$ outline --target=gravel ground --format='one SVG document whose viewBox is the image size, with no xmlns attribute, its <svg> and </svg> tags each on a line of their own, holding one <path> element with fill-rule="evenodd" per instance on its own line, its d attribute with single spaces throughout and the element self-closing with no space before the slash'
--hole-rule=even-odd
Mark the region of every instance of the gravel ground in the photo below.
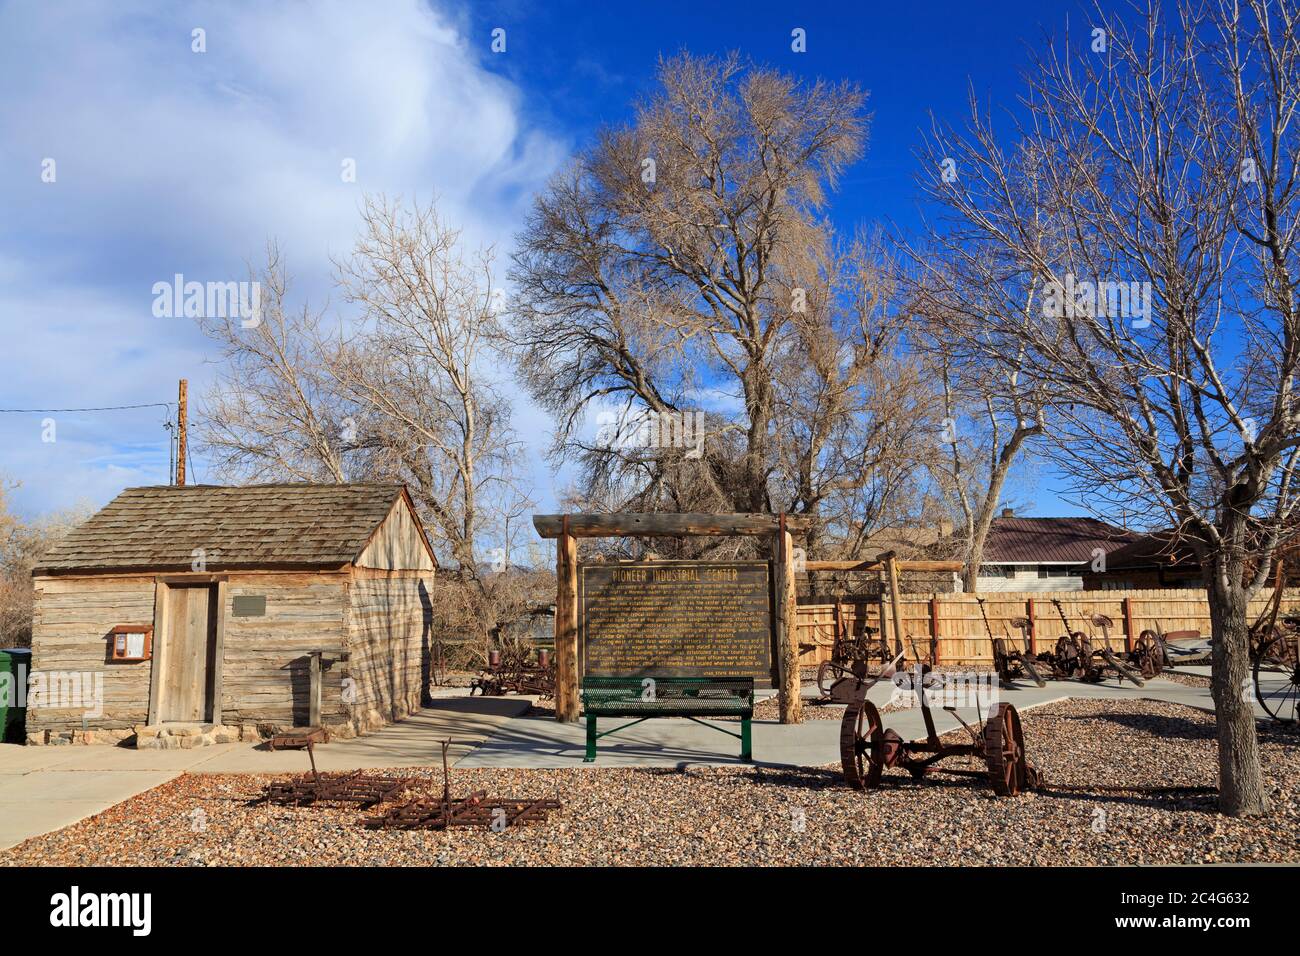
<svg viewBox="0 0 1300 956">
<path fill-rule="evenodd" d="M 504 831 L 384 832 L 361 829 L 365 811 L 248 806 L 269 778 L 251 775 L 186 775 L 77 824 L 0 853 L 0 864 L 181 865 L 392 865 L 973 864 L 1172 864 L 1222 862 L 1300 862 L 1300 735 L 1262 731 L 1262 755 L 1274 812 L 1260 821 L 1236 821 L 1215 813 L 1215 757 L 1212 718 L 1196 710 L 1152 701 L 1074 701 L 1049 705 L 1023 714 L 1030 755 L 1047 775 L 1046 790 L 1012 799 L 995 799 L 983 784 L 940 773 L 917 785 L 902 771 L 887 771 L 881 789 L 863 794 L 843 787 L 836 768 L 765 769 L 760 768 L 520 770 L 482 769 L 453 771 L 453 793 L 483 788 L 496 795 L 555 796 L 565 803 L 546 826 Z M 440 789 L 438 771 L 402 769 L 391 774 L 424 776 Z"/>
<path fill-rule="evenodd" d="M 1184 673 L 1173 670 L 1164 670 L 1159 676 L 1172 682 L 1193 687 L 1209 687 L 1212 679 L 1206 675 Z"/>
</svg>

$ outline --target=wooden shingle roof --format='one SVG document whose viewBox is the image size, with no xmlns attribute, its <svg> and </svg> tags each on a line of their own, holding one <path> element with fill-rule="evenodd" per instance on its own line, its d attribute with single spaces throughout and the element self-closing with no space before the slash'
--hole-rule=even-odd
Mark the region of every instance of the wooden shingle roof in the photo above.
<svg viewBox="0 0 1300 956">
<path fill-rule="evenodd" d="M 44 555 L 34 573 L 107 570 L 190 570 L 200 553 L 208 572 L 231 568 L 336 567 L 353 562 L 404 492 L 402 485 L 297 483 L 234 487 L 208 486 L 128 488 Z"/>
</svg>

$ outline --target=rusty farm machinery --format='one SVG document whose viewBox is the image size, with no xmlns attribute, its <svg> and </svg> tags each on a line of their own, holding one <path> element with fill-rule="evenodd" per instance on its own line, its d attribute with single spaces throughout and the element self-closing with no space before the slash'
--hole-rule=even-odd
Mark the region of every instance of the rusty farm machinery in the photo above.
<svg viewBox="0 0 1300 956">
<path fill-rule="evenodd" d="M 395 798 L 416 784 L 413 778 L 397 778 L 366 774 L 359 771 L 336 773 L 320 773 L 316 767 L 314 745 L 328 741 L 327 733 L 322 728 L 312 728 L 305 731 L 284 733 L 273 736 L 268 743 L 270 750 L 307 749 L 310 763 L 310 773 L 284 781 L 275 781 L 269 784 L 257 802 L 296 807 L 339 805 L 352 805 L 364 809 Z"/>
<path fill-rule="evenodd" d="M 561 803 L 554 799 L 510 798 L 491 797 L 484 791 L 476 791 L 463 798 L 452 798 L 447 754 L 452 741 L 444 740 L 442 746 L 443 791 L 438 797 L 424 792 L 406 802 L 392 806 L 386 812 L 365 821 L 366 828 L 412 830 L 420 829 L 443 830 L 453 827 L 484 827 L 497 831 L 512 827 L 543 824 L 548 821 L 550 812 L 561 808 Z"/>
<path fill-rule="evenodd" d="M 488 652 L 487 665 L 473 681 L 470 690 L 471 696 L 477 691 L 484 696 L 500 696 L 512 693 L 524 695 L 537 695 L 543 699 L 554 697 L 556 677 L 554 660 L 548 648 L 537 649 L 536 661 L 532 659 L 527 649 L 522 647 L 508 647 L 503 649 L 493 649 Z"/>
<path fill-rule="evenodd" d="M 476 791 L 463 798 L 452 798 L 447 756 L 452 740 L 442 740 L 443 789 L 437 797 L 427 791 L 427 780 L 411 777 L 386 777 L 357 771 L 331 774 L 320 773 L 315 764 L 314 745 L 322 739 L 312 734 L 283 735 L 280 746 L 285 749 L 307 749 L 311 765 L 311 772 L 288 780 L 271 782 L 256 802 L 295 807 L 355 806 L 362 810 L 392 803 L 384 812 L 363 821 L 366 827 L 372 829 L 425 829 L 440 830 L 452 827 L 485 827 L 497 831 L 512 827 L 547 823 L 550 811 L 562 809 L 559 800 L 490 796 L 484 791 Z"/>
<path fill-rule="evenodd" d="M 986 779 L 998 796 L 1014 796 L 1042 785 L 1041 774 L 1028 759 L 1020 719 L 1016 708 L 1008 702 L 997 703 L 980 727 L 973 727 L 959 716 L 955 705 L 944 704 L 942 709 L 956 718 L 970 737 L 969 743 L 945 743 L 938 734 L 931 708 L 932 697 L 945 694 L 944 678 L 920 662 L 905 675 L 894 671 L 903 658 L 901 653 L 876 676 L 840 678 L 833 690 L 848 701 L 841 724 L 840 741 L 841 765 L 845 781 L 855 789 L 874 789 L 879 785 L 885 768 L 904 768 L 916 781 L 924 778 L 931 770 Z M 884 728 L 878 708 L 867 697 L 868 691 L 883 678 L 892 678 L 896 687 L 911 692 L 919 703 L 926 730 L 926 740 L 907 741 L 892 728 Z M 944 760 L 960 758 L 984 762 L 984 769 L 937 767 Z M 986 713 L 976 687 L 975 709 L 981 714 Z"/>
<path fill-rule="evenodd" d="M 1014 618 L 1011 625 L 1021 630 L 1023 649 L 1011 643 L 1011 639 L 1006 637 L 1000 638 L 994 636 L 986 611 L 984 598 L 977 598 L 986 632 L 991 642 L 994 667 L 1003 685 L 1010 685 L 1021 679 L 1027 678 L 1041 688 L 1047 685 L 1040 673 L 1041 662 L 1037 660 L 1032 652 L 1029 628 L 1030 624 L 1027 618 Z"/>
<path fill-rule="evenodd" d="M 850 635 L 848 625 L 837 620 L 835 637 L 832 646 L 831 658 L 818 666 L 816 680 L 819 696 L 815 703 L 851 704 L 855 682 L 883 673 L 892 657 L 887 643 L 878 630 L 863 624 L 860 635 Z"/>
<path fill-rule="evenodd" d="M 1022 679 L 1029 679 L 1040 688 L 1046 686 L 1046 679 L 1062 680 L 1073 679 L 1093 683 L 1101 682 L 1112 676 L 1120 680 L 1127 680 L 1140 687 L 1149 679 L 1160 674 L 1165 665 L 1165 646 L 1154 632 L 1144 632 L 1129 651 L 1118 652 L 1111 647 L 1110 629 L 1115 625 L 1111 618 L 1102 614 L 1091 615 L 1090 626 L 1101 630 L 1101 639 L 1097 641 L 1094 634 L 1085 634 L 1072 626 L 1059 599 L 1052 599 L 1066 631 L 1056 642 L 1053 650 L 1033 653 L 1032 622 L 1028 617 L 1014 617 L 1009 624 L 1021 633 L 1018 641 L 994 635 L 982 598 L 977 598 L 987 635 L 991 643 L 994 667 L 1003 685 L 1011 685 Z"/>
<path fill-rule="evenodd" d="M 1254 655 L 1253 676 L 1257 700 L 1266 712 L 1277 722 L 1294 726 L 1300 723 L 1300 616 L 1289 615 L 1282 618 L 1282 624 L 1273 628 L 1273 633 L 1260 641 L 1258 648 Z"/>
<path fill-rule="evenodd" d="M 1093 637 L 1073 628 L 1059 599 L 1052 599 L 1053 603 L 1067 632 L 1057 640 L 1054 652 L 1041 655 L 1039 659 L 1050 665 L 1053 676 L 1058 679 L 1077 679 L 1085 682 L 1099 683 L 1112 676 L 1120 680 L 1128 680 L 1140 688 L 1145 684 L 1144 670 L 1154 677 L 1163 666 L 1163 652 L 1153 647 L 1136 647 L 1122 657 L 1111 646 L 1110 630 L 1114 620 L 1103 614 L 1091 615 L 1090 624 L 1102 631 L 1100 644 L 1094 644 Z"/>
</svg>

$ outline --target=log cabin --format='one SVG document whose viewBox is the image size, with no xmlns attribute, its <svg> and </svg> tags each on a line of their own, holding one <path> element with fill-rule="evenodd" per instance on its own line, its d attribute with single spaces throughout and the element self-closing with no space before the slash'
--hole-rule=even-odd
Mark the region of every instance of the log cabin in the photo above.
<svg viewBox="0 0 1300 956">
<path fill-rule="evenodd" d="M 121 743 L 143 747 L 182 747 L 262 738 L 282 730 L 320 725 L 339 738 L 368 732 L 419 709 L 427 693 L 432 645 L 430 588 L 438 565 L 408 492 L 402 485 L 297 483 L 236 487 L 201 486 L 128 488 L 46 554 L 33 573 L 35 598 L 27 730 L 27 743 Z"/>
</svg>

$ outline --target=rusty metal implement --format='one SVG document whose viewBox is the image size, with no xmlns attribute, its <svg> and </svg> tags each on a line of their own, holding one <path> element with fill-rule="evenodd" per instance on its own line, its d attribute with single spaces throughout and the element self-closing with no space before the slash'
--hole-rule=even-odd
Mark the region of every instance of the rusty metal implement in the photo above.
<svg viewBox="0 0 1300 956">
<path fill-rule="evenodd" d="M 407 802 L 392 807 L 380 815 L 365 821 L 365 826 L 372 829 L 395 829 L 408 830 L 423 829 L 442 830 L 451 827 L 486 827 L 496 830 L 517 826 L 547 823 L 549 811 L 561 809 L 561 802 L 552 799 L 510 798 L 489 797 L 484 791 L 475 792 L 464 798 L 451 798 L 447 755 L 451 740 L 442 741 L 444 785 L 441 798 L 424 793 Z"/>
<path fill-rule="evenodd" d="M 537 695 L 544 699 L 553 697 L 555 690 L 555 663 L 549 651 L 544 648 L 537 650 L 537 661 L 530 660 L 526 651 L 508 648 L 504 650 L 494 649 L 489 652 L 487 665 L 472 682 L 470 692 L 472 697 L 476 689 L 482 696 L 499 696 L 511 693 L 526 695 Z"/>
<path fill-rule="evenodd" d="M 1020 650 L 1007 639 L 994 636 L 985 608 L 985 601 L 981 596 L 977 598 L 986 631 L 991 642 L 994 667 L 1002 684 L 1006 686 L 1012 685 L 1018 680 L 1025 678 L 1032 680 L 1039 688 L 1045 687 L 1046 683 L 1038 669 L 1038 663 L 1031 652 L 1030 623 L 1027 618 L 1014 618 L 1011 624 L 1021 630 L 1024 650 Z"/>
<path fill-rule="evenodd" d="M 971 743 L 944 744 L 937 733 L 927 696 L 929 665 L 920 665 L 913 671 L 912 690 L 918 695 L 927 732 L 925 741 L 906 741 L 894 729 L 884 729 L 878 709 L 865 695 L 883 677 L 894 677 L 893 669 L 902 658 L 901 652 L 880 676 L 857 679 L 841 725 L 840 744 L 843 779 L 856 790 L 877 788 L 885 768 L 899 767 L 908 771 L 913 779 L 920 780 L 938 763 L 954 756 L 983 759 L 985 771 L 941 768 L 946 773 L 985 778 L 999 796 L 1013 796 L 1042 785 L 1042 775 L 1027 757 L 1020 719 L 1014 706 L 1005 702 L 998 704 L 981 729 L 973 728 L 956 713 L 955 707 L 942 707 L 960 722 L 971 738 Z"/>
<path fill-rule="evenodd" d="M 314 745 L 325 738 L 324 732 L 315 729 L 301 734 L 282 734 L 274 736 L 269 743 L 271 749 L 307 749 L 311 768 L 310 773 L 285 781 L 275 781 L 268 785 L 258 802 L 300 807 L 338 804 L 355 805 L 365 810 L 393 798 L 410 789 L 418 782 L 412 778 L 395 778 L 367 775 L 359 771 L 323 775 L 317 769 L 314 758 Z"/>
</svg>

